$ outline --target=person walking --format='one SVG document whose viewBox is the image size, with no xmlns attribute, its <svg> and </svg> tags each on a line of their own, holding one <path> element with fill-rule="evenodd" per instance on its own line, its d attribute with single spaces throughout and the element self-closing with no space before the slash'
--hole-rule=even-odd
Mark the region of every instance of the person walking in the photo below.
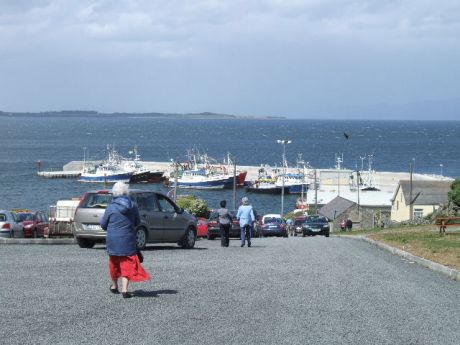
<svg viewBox="0 0 460 345">
<path fill-rule="evenodd" d="M 146 281 L 151 279 L 150 273 L 143 268 L 139 259 L 136 243 L 136 232 L 135 228 L 140 224 L 140 218 L 138 208 L 132 201 L 129 196 L 129 186 L 120 181 L 115 183 L 112 189 L 112 193 L 113 197 L 111 202 L 108 206 L 100 222 L 101 228 L 107 231 L 106 242 L 106 246 L 109 257 L 109 272 L 111 277 L 112 283 L 110 287 L 110 291 L 115 294 L 119 294 L 118 285 L 119 278 L 121 278 L 122 288 L 122 298 L 130 298 L 134 296 L 128 290 L 130 281 L 137 282 Z"/>
<path fill-rule="evenodd" d="M 346 223 L 346 227 L 348 231 L 352 231 L 353 223 L 351 219 L 347 219 Z"/>
<path fill-rule="evenodd" d="M 254 222 L 255 218 L 252 206 L 249 203 L 249 199 L 246 197 L 242 197 L 242 205 L 238 208 L 237 217 L 239 221 L 241 230 L 241 247 L 244 247 L 246 240 L 247 240 L 248 247 L 251 247 L 251 229 Z"/>
<path fill-rule="evenodd" d="M 219 225 L 220 229 L 221 241 L 221 246 L 224 247 L 228 247 L 229 245 L 229 232 L 232 225 L 232 221 L 233 221 L 226 206 L 226 200 L 222 200 L 220 203 L 220 207 L 217 211 L 219 217 L 218 218 Z"/>
</svg>

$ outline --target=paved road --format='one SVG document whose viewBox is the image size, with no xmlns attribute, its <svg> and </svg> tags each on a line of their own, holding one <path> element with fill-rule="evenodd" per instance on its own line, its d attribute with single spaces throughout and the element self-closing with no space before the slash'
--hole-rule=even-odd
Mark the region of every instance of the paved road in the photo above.
<svg viewBox="0 0 460 345">
<path fill-rule="evenodd" d="M 427 344 L 458 345 L 460 337 L 460 283 L 395 256 L 364 242 L 336 237 L 295 238 L 276 238 L 255 240 L 252 248 L 240 248 L 237 241 L 231 241 L 231 248 L 221 248 L 219 241 L 200 240 L 194 250 L 155 246 L 145 251 L 145 267 L 155 276 L 151 282 L 132 284 L 137 297 L 126 300 L 109 292 L 106 254 L 103 246 L 88 250 L 72 245 L 50 246 L 26 245 L 0 245 L 0 313 L 1 317 L 0 338 L 2 344 L 268 344 Z"/>
</svg>

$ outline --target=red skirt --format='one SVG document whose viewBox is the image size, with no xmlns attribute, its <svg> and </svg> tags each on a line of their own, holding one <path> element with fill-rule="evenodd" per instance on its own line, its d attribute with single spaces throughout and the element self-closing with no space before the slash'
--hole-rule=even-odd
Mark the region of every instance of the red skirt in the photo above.
<svg viewBox="0 0 460 345">
<path fill-rule="evenodd" d="M 109 269 L 112 280 L 116 280 L 121 277 L 126 277 L 130 281 L 137 282 L 146 281 L 151 279 L 149 272 L 144 269 L 141 264 L 139 260 L 137 255 L 133 255 L 129 256 L 109 256 Z"/>
</svg>

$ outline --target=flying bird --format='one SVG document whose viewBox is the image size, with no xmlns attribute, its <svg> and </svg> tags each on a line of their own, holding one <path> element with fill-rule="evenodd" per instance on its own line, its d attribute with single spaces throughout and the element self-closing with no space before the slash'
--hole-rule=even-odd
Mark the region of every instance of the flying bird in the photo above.
<svg viewBox="0 0 460 345">
<path fill-rule="evenodd" d="M 350 135 L 344 132 L 343 134 L 345 138 L 345 139 L 349 139 Z"/>
</svg>

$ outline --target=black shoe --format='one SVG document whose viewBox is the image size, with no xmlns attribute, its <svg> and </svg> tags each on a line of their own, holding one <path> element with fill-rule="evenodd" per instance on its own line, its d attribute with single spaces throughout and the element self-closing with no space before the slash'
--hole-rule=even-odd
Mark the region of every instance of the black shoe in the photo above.
<svg viewBox="0 0 460 345">
<path fill-rule="evenodd" d="M 112 288 L 110 285 L 110 291 L 114 294 L 119 294 L 119 292 L 118 288 Z"/>
<path fill-rule="evenodd" d="M 251 243 L 248 243 L 248 247 L 251 247 Z"/>
<path fill-rule="evenodd" d="M 244 244 L 241 244 L 241 247 L 244 247 Z"/>
<path fill-rule="evenodd" d="M 125 298 L 129 298 L 133 297 L 133 294 L 129 292 L 122 292 L 122 297 Z"/>
</svg>

